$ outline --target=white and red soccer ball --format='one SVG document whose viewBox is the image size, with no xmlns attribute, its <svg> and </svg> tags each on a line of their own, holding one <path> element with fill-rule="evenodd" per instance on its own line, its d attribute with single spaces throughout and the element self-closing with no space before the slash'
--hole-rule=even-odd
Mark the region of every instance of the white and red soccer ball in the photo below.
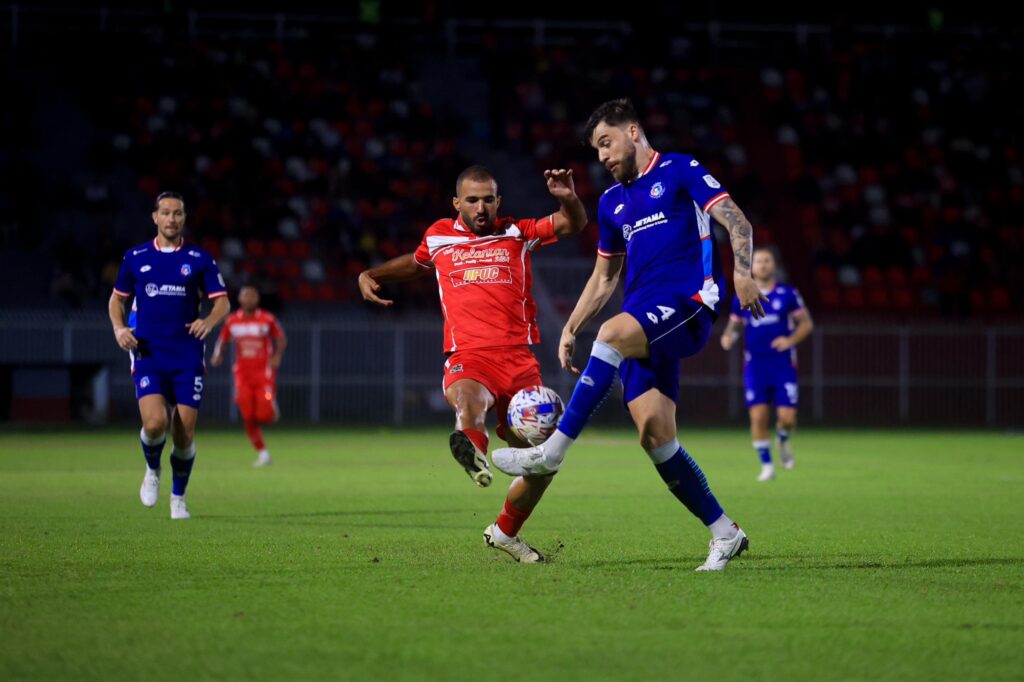
<svg viewBox="0 0 1024 682">
<path fill-rule="evenodd" d="M 564 411 L 562 400 L 556 392 L 549 388 L 535 385 L 526 387 L 517 392 L 510 402 L 508 409 L 508 423 L 513 432 L 532 445 L 537 445 L 545 441 L 554 431 Z"/>
</svg>

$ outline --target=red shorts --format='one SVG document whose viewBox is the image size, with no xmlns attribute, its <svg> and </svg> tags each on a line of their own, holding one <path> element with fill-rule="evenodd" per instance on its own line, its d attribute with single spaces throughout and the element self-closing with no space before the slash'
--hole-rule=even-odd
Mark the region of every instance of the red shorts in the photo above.
<svg viewBox="0 0 1024 682">
<path fill-rule="evenodd" d="M 277 420 L 278 412 L 276 400 L 276 380 L 272 378 L 249 381 L 238 380 L 235 384 L 235 399 L 244 421 L 255 421 L 261 423 L 269 423 Z"/>
<path fill-rule="evenodd" d="M 512 346 L 456 351 L 446 359 L 443 383 L 444 390 L 457 381 L 465 379 L 473 380 L 483 385 L 495 398 L 495 409 L 498 423 L 497 432 L 498 437 L 507 441 L 507 410 L 512 397 L 523 387 L 542 384 L 540 365 L 528 346 Z"/>
</svg>

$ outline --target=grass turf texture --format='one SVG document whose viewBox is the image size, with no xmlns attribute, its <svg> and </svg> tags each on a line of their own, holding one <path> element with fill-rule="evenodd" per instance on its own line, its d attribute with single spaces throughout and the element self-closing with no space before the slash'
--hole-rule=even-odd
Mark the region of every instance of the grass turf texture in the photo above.
<svg viewBox="0 0 1024 682">
<path fill-rule="evenodd" d="M 190 521 L 169 521 L 169 450 L 158 507 L 146 510 L 137 499 L 144 464 L 132 427 L 112 432 L 0 433 L 0 679 L 390 679 L 778 679 L 1020 679 L 1024 672 L 1024 438 L 988 433 L 802 431 L 793 441 L 799 467 L 768 484 L 754 482 L 759 467 L 744 430 L 691 432 L 682 440 L 704 468 L 719 499 L 750 536 L 752 550 L 720 574 L 693 573 L 706 554 L 706 532 L 667 491 L 630 433 L 590 429 L 573 452 L 522 536 L 555 557 L 548 566 L 521 566 L 482 544 L 481 533 L 499 509 L 509 479 L 499 474 L 491 489 L 477 490 L 446 452 L 447 431 L 267 430 L 275 462 L 268 470 L 251 469 L 253 454 L 240 431 L 200 431 L 198 459 L 189 493 Z"/>
</svg>

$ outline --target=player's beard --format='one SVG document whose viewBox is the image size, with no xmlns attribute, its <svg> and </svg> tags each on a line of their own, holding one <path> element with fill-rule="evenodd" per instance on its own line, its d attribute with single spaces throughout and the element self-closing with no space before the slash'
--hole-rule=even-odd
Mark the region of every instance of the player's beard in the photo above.
<svg viewBox="0 0 1024 682">
<path fill-rule="evenodd" d="M 463 223 L 476 235 L 481 236 L 490 235 L 494 230 L 495 221 L 493 217 L 489 217 L 486 223 L 482 226 L 477 224 L 475 216 L 463 213 L 462 216 Z"/>
<path fill-rule="evenodd" d="M 623 183 L 635 178 L 637 174 L 636 151 L 636 147 L 631 141 L 627 140 L 624 143 L 626 150 L 624 158 L 617 166 L 613 175 L 614 179 L 619 183 Z"/>
</svg>

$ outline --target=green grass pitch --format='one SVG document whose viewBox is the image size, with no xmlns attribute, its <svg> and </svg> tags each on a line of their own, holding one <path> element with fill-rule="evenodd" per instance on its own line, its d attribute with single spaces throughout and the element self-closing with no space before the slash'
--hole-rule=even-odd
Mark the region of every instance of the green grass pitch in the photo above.
<svg viewBox="0 0 1024 682">
<path fill-rule="evenodd" d="M 189 493 L 190 521 L 171 522 L 168 515 L 169 467 L 157 508 L 143 509 L 136 496 L 144 467 L 134 428 L 93 432 L 0 433 L 0 680 L 104 680 L 349 679 L 353 680 L 666 679 L 759 680 L 1024 679 L 1024 437 L 982 432 L 802 431 L 794 440 L 798 468 L 765 485 L 755 482 L 758 467 L 745 430 L 693 431 L 681 439 L 703 467 L 722 505 L 748 532 L 752 550 L 719 574 L 694 574 L 706 551 L 706 532 L 667 491 L 630 433 L 591 429 L 574 449 L 522 537 L 554 556 L 551 565 L 521 566 L 483 545 L 480 533 L 500 508 L 508 478 L 498 475 L 491 489 L 477 490 L 450 458 L 445 430 L 267 429 L 275 464 L 264 471 L 250 468 L 253 455 L 241 431 L 199 430 L 198 458 Z"/>
</svg>

